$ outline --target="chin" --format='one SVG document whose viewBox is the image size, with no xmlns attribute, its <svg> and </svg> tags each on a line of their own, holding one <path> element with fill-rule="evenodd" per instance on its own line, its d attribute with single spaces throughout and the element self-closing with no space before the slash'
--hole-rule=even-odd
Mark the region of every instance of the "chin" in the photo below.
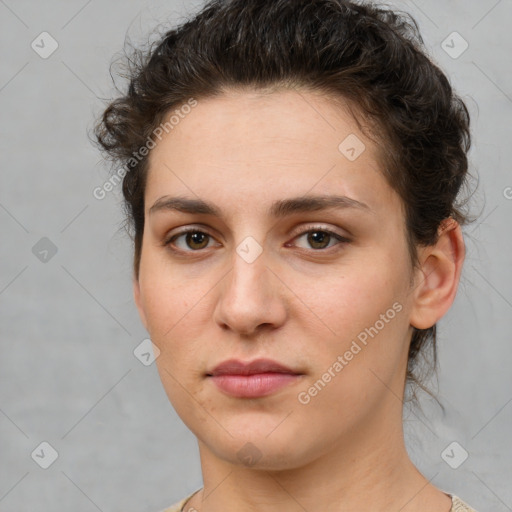
<svg viewBox="0 0 512 512">
<path fill-rule="evenodd" d="M 230 437 L 227 433 L 220 438 L 214 436 L 202 437 L 202 444 L 218 458 L 238 467 L 256 470 L 277 471 L 294 469 L 303 466 L 315 459 L 319 451 L 317 447 L 307 447 L 304 443 L 306 438 L 284 428 L 278 435 L 276 430 L 270 434 L 267 428 L 262 429 L 254 427 L 241 432 Z"/>
</svg>

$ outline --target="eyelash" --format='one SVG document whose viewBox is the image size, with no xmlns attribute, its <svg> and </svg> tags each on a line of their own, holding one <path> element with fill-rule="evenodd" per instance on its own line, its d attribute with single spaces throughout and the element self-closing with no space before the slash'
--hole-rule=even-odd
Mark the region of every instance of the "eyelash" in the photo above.
<svg viewBox="0 0 512 512">
<path fill-rule="evenodd" d="M 347 244 L 351 242 L 348 238 L 342 236 L 335 232 L 320 226 L 311 226 L 311 227 L 294 235 L 293 239 L 299 238 L 309 233 L 316 232 L 325 233 L 337 240 L 339 242 L 333 246 L 322 249 L 307 249 L 299 248 L 306 251 L 311 251 L 315 253 L 322 253 L 332 252 L 329 250 L 339 245 Z M 172 244 L 176 239 L 189 233 L 201 233 L 211 238 L 215 238 L 208 233 L 198 228 L 191 227 L 174 234 L 169 238 L 164 241 L 162 245 L 169 248 L 172 251 L 176 253 L 200 253 L 205 249 L 191 250 L 184 250 L 171 247 Z"/>
</svg>

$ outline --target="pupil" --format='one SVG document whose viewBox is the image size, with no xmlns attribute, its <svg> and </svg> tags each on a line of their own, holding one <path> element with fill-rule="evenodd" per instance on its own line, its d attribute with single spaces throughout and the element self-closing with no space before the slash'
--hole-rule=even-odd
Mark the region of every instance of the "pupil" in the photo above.
<svg viewBox="0 0 512 512">
<path fill-rule="evenodd" d="M 322 248 L 325 247 L 325 241 L 327 238 L 327 243 L 330 235 L 326 233 L 320 232 L 312 232 L 310 235 L 310 242 L 313 247 L 318 248 L 317 246 L 320 245 Z"/>
<path fill-rule="evenodd" d="M 196 244 L 202 245 L 201 244 L 201 240 L 202 238 L 203 243 L 206 238 L 205 234 L 203 233 L 194 232 L 188 234 L 189 241 L 191 240 L 193 245 Z"/>
</svg>

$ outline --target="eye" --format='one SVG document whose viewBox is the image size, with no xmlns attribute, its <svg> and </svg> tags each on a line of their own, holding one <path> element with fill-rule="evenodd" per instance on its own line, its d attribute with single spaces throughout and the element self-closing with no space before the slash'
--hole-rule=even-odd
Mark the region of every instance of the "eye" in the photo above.
<svg viewBox="0 0 512 512">
<path fill-rule="evenodd" d="M 300 247 L 306 249 L 312 248 L 316 251 L 321 251 L 343 243 L 350 243 L 350 240 L 328 229 L 318 226 L 309 229 L 300 233 L 294 237 L 294 240 L 299 240 L 305 237 L 305 241 L 310 247 Z"/>
<path fill-rule="evenodd" d="M 214 238 L 207 233 L 196 228 L 192 227 L 174 234 L 163 243 L 164 246 L 168 246 L 173 252 L 198 252 L 211 246 L 210 243 Z M 304 238 L 309 247 L 299 246 L 302 249 L 312 249 L 315 251 L 324 251 L 340 244 L 350 243 L 350 240 L 330 230 L 320 226 L 314 226 L 307 230 L 301 232 L 292 239 L 299 240 Z M 294 246 L 295 245 L 287 242 L 286 247 Z"/>
<path fill-rule="evenodd" d="M 196 228 L 190 228 L 175 234 L 165 241 L 163 245 L 168 246 L 173 250 L 184 252 L 196 252 L 207 247 L 212 238 L 210 235 Z M 175 242 L 184 237 L 181 246 Z M 177 249 L 176 249 L 172 246 L 177 246 Z"/>
</svg>

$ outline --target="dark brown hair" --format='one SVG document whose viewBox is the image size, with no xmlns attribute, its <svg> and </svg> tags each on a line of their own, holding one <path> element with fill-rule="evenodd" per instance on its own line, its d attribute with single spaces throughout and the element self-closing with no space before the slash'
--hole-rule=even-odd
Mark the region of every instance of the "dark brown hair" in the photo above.
<svg viewBox="0 0 512 512">
<path fill-rule="evenodd" d="M 347 100 L 358 123 L 364 120 L 371 128 L 369 132 L 381 150 L 383 172 L 390 185 L 401 196 L 406 222 L 406 234 L 412 266 L 418 265 L 417 247 L 436 244 L 442 220 L 452 217 L 462 225 L 472 220 L 461 210 L 467 201 L 457 203 L 460 188 L 467 183 L 468 153 L 470 146 L 469 114 L 464 102 L 455 94 L 446 76 L 427 56 L 417 24 L 410 15 L 374 5 L 343 0 L 212 0 L 190 20 L 167 32 L 147 50 L 133 49 L 127 60 L 129 85 L 127 91 L 109 104 L 95 128 L 95 138 L 100 147 L 117 165 L 122 164 L 128 171 L 123 180 L 124 206 L 134 243 L 134 274 L 138 278 L 144 223 L 144 197 L 148 158 L 132 158 L 154 135 L 154 131 L 171 111 L 191 101 L 218 95 L 231 88 L 248 88 L 262 90 L 290 88 L 322 92 L 332 99 Z M 423 387 L 414 374 L 420 354 L 430 345 L 436 366 L 436 325 L 424 330 L 415 329 L 410 344 L 407 378 Z"/>
</svg>

